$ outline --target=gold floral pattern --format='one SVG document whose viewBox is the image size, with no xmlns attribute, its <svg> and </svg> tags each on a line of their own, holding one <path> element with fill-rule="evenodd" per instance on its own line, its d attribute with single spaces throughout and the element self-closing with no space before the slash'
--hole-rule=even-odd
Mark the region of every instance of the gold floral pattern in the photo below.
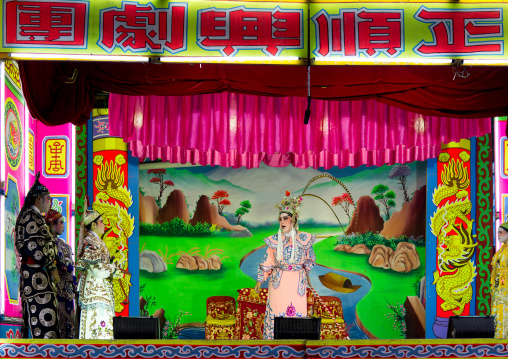
<svg viewBox="0 0 508 359">
<path fill-rule="evenodd" d="M 492 312 L 491 314 L 495 316 L 495 322 L 496 326 L 495 333 L 495 338 L 500 339 L 504 339 L 508 338 L 508 268 L 508 244 L 503 244 L 499 251 L 495 254 L 492 260 L 491 290 L 492 296 Z"/>
<path fill-rule="evenodd" d="M 347 336 L 346 331 L 346 324 L 344 323 L 339 323 L 338 325 L 334 323 L 322 323 L 321 326 L 321 330 L 320 339 L 323 340 L 342 340 L 346 339 Z"/>
<path fill-rule="evenodd" d="M 205 339 L 234 339 L 235 335 L 235 322 L 231 323 L 229 319 L 235 317 L 235 298 L 228 296 L 216 296 L 207 298 L 207 317 L 205 323 Z"/>
<path fill-rule="evenodd" d="M 213 318 L 221 320 L 226 319 L 235 313 L 235 303 L 233 297 L 232 300 L 221 301 L 217 302 L 212 302 L 208 303 L 207 308 L 207 314 L 213 317 Z"/>
<path fill-rule="evenodd" d="M 211 324 L 213 325 L 206 325 L 205 328 L 205 339 L 218 339 L 216 340 L 225 339 L 234 339 L 235 326 L 234 325 L 228 326 L 217 325 Z"/>
</svg>

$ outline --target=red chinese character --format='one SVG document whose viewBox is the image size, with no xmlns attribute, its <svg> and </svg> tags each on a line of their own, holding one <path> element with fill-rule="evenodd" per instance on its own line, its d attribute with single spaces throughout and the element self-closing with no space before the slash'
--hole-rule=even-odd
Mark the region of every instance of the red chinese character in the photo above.
<svg viewBox="0 0 508 359">
<path fill-rule="evenodd" d="M 338 55 L 344 57 L 359 57 L 362 52 L 367 58 L 376 56 L 383 53 L 390 57 L 394 57 L 402 53 L 403 43 L 403 26 L 402 22 L 403 16 L 402 10 L 367 10 L 345 9 L 338 15 L 329 15 L 324 9 L 315 15 L 312 19 L 316 27 L 317 39 L 317 44 L 315 52 L 316 56 L 323 56 Z"/>
<path fill-rule="evenodd" d="M 33 45 L 54 46 L 60 47 L 64 45 L 68 48 L 82 48 L 86 47 L 85 37 L 87 24 L 88 2 L 84 1 L 67 1 L 51 2 L 29 1 L 6 1 L 4 18 L 5 20 L 5 46 L 19 45 L 17 47 L 25 47 L 20 45 L 31 45 L 28 47 L 37 47 Z"/>
<path fill-rule="evenodd" d="M 272 10 L 256 9 L 245 9 L 241 7 L 230 9 L 211 9 L 198 12 L 198 45 L 207 50 L 219 50 L 224 56 L 232 56 L 242 49 L 260 49 L 270 56 L 277 56 L 283 49 L 296 48 L 303 48 L 303 39 L 301 26 L 302 10 L 282 10 L 278 8 Z"/>
<path fill-rule="evenodd" d="M 62 159 L 63 151 L 64 147 L 65 149 L 65 144 L 56 141 L 53 145 L 48 145 L 50 154 L 49 165 L 48 172 L 58 173 L 65 170 Z M 65 157 L 63 159 L 65 162 Z"/>
<path fill-rule="evenodd" d="M 185 50 L 187 11 L 187 4 L 181 4 L 171 3 L 168 9 L 162 8 L 154 8 L 152 4 L 144 5 L 124 4 L 121 9 L 115 8 L 109 8 L 101 11 L 102 25 L 100 39 L 98 44 L 104 49 L 109 52 L 113 51 L 115 47 L 120 47 L 124 51 L 162 53 L 166 51 L 173 53 Z"/>
<path fill-rule="evenodd" d="M 402 35 L 402 14 L 399 12 L 373 12 L 362 11 L 356 15 L 365 21 L 358 22 L 358 38 L 360 51 L 365 50 L 369 56 L 374 56 L 380 51 L 384 52 L 392 56 L 402 49 L 401 39 Z"/>
<path fill-rule="evenodd" d="M 482 9 L 460 10 L 428 9 L 422 6 L 414 17 L 419 21 L 432 23 L 429 28 L 433 36 L 433 42 L 429 42 L 421 41 L 415 48 L 415 52 L 422 55 L 433 55 L 494 54 L 499 55 L 503 54 L 503 41 L 481 40 L 494 37 L 503 37 L 502 24 L 502 9 Z"/>
</svg>

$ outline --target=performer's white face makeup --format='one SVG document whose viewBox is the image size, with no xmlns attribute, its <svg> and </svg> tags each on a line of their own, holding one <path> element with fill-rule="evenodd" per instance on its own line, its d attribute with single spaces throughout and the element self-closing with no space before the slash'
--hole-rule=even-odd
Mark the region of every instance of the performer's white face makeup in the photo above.
<svg viewBox="0 0 508 359">
<path fill-rule="evenodd" d="M 498 241 L 501 243 L 506 243 L 508 240 L 508 231 L 505 230 L 501 227 L 499 227 L 498 232 Z"/>
<path fill-rule="evenodd" d="M 279 221 L 282 232 L 287 233 L 291 231 L 292 227 L 292 217 L 290 216 L 286 213 L 281 213 L 279 216 Z"/>
<path fill-rule="evenodd" d="M 65 227 L 65 226 L 63 218 L 59 218 L 53 225 L 53 232 L 57 235 L 62 235 L 64 231 Z"/>
</svg>

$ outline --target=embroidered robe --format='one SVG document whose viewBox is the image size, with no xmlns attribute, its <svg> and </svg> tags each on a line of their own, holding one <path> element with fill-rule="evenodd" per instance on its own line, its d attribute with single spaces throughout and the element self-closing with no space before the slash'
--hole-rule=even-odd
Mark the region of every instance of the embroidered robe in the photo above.
<svg viewBox="0 0 508 359">
<path fill-rule="evenodd" d="M 51 280 L 49 272 L 56 268 L 57 248 L 49 229 L 41 213 L 33 207 L 26 207 L 21 210 L 16 222 L 16 248 L 21 259 L 20 272 L 20 294 L 22 303 L 23 317 L 25 321 L 24 325 L 28 326 L 34 339 L 49 339 L 58 338 L 58 315 L 55 288 Z"/>
<path fill-rule="evenodd" d="M 59 273 L 60 279 L 56 286 L 56 290 L 58 306 L 59 324 L 59 328 L 60 338 L 72 339 L 75 338 L 74 306 L 74 302 L 76 290 L 76 279 L 74 275 L 74 268 L 73 253 L 71 247 L 61 238 L 55 237 L 55 241 L 57 245 L 58 252 L 57 267 Z"/>
<path fill-rule="evenodd" d="M 76 265 L 76 271 L 80 271 L 78 285 L 78 302 L 81 308 L 79 335 L 79 339 L 113 339 L 113 318 L 115 315 L 114 293 L 111 281 L 116 270 L 116 266 L 110 263 L 110 256 L 109 251 L 104 241 L 97 236 L 94 232 L 90 231 L 85 235 L 82 253 L 78 254 L 78 259 Z"/>
<path fill-rule="evenodd" d="M 281 261 L 277 260 L 277 246 L 279 238 L 277 234 L 264 239 L 268 247 L 258 270 L 258 282 L 263 282 L 269 278 L 268 296 L 266 308 L 263 335 L 264 339 L 274 339 L 274 319 L 276 316 L 299 317 L 307 317 L 307 298 L 306 291 L 308 274 L 315 264 L 315 255 L 312 246 L 315 241 L 315 236 L 308 233 L 298 232 L 295 239 L 296 243 L 292 243 L 292 238 L 283 234 L 283 257 Z M 291 253 L 293 245 L 296 245 L 295 261 L 291 261 Z"/>
</svg>

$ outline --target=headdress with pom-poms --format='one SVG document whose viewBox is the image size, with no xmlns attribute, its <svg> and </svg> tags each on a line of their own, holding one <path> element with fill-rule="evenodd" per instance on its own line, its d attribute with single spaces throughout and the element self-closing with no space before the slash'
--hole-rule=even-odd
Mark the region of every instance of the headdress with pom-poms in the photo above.
<svg viewBox="0 0 508 359">
<path fill-rule="evenodd" d="M 286 195 L 282 200 L 280 204 L 276 204 L 275 207 L 277 207 L 279 211 L 279 215 L 282 213 L 286 213 L 290 215 L 293 219 L 297 219 L 299 216 L 299 208 L 303 205 L 302 202 L 302 197 L 291 197 L 291 193 L 288 191 L 285 192 Z"/>
<path fill-rule="evenodd" d="M 298 244 L 296 240 L 296 231 L 298 231 L 298 227 L 299 209 L 302 205 L 302 197 L 291 197 L 291 193 L 288 191 L 285 192 L 286 196 L 282 200 L 280 204 L 275 205 L 279 211 L 279 217 L 281 213 L 286 213 L 292 217 L 293 228 L 289 234 L 292 239 L 293 246 L 291 252 L 290 262 L 294 263 Z M 282 262 L 283 256 L 283 237 L 282 232 L 279 226 L 278 238 L 277 253 L 277 260 Z"/>
</svg>

